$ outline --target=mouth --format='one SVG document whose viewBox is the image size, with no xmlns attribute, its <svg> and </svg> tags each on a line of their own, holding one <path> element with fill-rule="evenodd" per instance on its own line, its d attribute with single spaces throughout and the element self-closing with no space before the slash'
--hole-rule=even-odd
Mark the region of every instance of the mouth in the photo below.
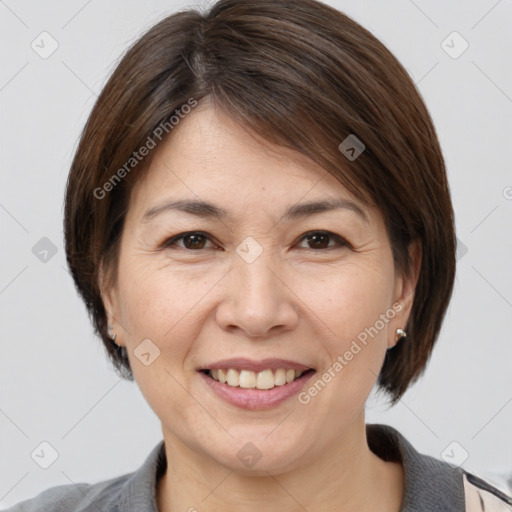
<svg viewBox="0 0 512 512">
<path fill-rule="evenodd" d="M 268 390 L 289 384 L 299 379 L 304 375 L 315 371 L 311 368 L 305 370 L 301 370 L 281 368 L 274 369 L 268 368 L 257 372 L 250 370 L 235 368 L 221 368 L 217 369 L 205 369 L 200 371 L 210 378 L 216 381 L 234 388 Z"/>
<path fill-rule="evenodd" d="M 204 383 L 215 396 L 239 408 L 257 410 L 275 407 L 299 393 L 309 379 L 316 373 L 315 369 L 296 362 L 279 359 L 269 359 L 257 362 L 242 358 L 222 361 L 197 369 Z"/>
</svg>

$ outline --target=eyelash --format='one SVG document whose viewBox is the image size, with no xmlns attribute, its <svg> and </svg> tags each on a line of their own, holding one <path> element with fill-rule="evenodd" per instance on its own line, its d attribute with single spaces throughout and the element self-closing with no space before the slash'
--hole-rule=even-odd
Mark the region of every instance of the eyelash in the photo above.
<svg viewBox="0 0 512 512">
<path fill-rule="evenodd" d="M 198 252 L 206 249 L 203 248 L 199 249 L 189 249 L 185 247 L 176 246 L 176 242 L 177 242 L 186 238 L 189 236 L 196 235 L 203 237 L 213 242 L 208 234 L 200 231 L 191 231 L 182 233 L 167 239 L 161 244 L 161 249 L 177 247 L 190 252 Z M 352 246 L 344 239 L 340 236 L 328 231 L 314 230 L 304 234 L 299 238 L 299 242 L 301 242 L 309 237 L 317 235 L 323 235 L 335 240 L 339 247 L 345 247 L 352 248 Z M 335 249 L 337 246 L 327 246 L 329 247 L 319 249 L 309 248 L 309 250 L 317 252 Z M 304 250 L 308 250 L 308 248 L 300 248 Z"/>
</svg>

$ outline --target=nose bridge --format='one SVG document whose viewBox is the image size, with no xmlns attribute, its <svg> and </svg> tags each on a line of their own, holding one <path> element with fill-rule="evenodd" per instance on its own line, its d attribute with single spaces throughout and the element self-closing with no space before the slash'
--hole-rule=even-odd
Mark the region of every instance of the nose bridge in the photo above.
<svg viewBox="0 0 512 512">
<path fill-rule="evenodd" d="M 272 247 L 271 243 L 265 244 L 260 237 L 259 241 L 248 235 L 236 248 L 236 256 L 234 254 L 233 269 L 238 278 L 250 288 L 250 293 L 269 293 L 271 288 L 275 287 L 275 275 L 271 268 L 276 268 L 276 263 L 275 252 Z"/>
<path fill-rule="evenodd" d="M 266 254 L 260 256 L 254 261 L 249 263 L 241 258 L 235 263 L 236 271 L 240 284 L 240 295 L 249 300 L 256 299 L 266 299 L 267 305 L 277 298 L 275 294 L 279 294 L 279 281 L 276 277 L 275 273 L 272 269 L 273 264 L 270 255 L 270 251 L 266 251 Z"/>
<path fill-rule="evenodd" d="M 219 306 L 218 321 L 226 328 L 236 326 L 252 336 L 263 336 L 274 327 L 291 328 L 297 321 L 297 313 L 291 297 L 279 276 L 272 253 L 270 249 L 261 250 L 258 256 L 254 258 L 254 251 L 250 259 L 244 256 L 255 249 L 250 247 L 248 252 L 236 255 L 234 259 L 229 283 L 226 295 Z M 244 248 L 242 243 L 237 252 Z"/>
<path fill-rule="evenodd" d="M 254 260 L 245 258 L 243 254 L 234 262 L 234 268 L 238 285 L 237 302 L 253 311 L 254 314 L 266 312 L 267 313 L 277 306 L 277 302 L 283 297 L 274 271 L 270 269 L 276 265 L 273 264 L 272 251 L 267 248 L 260 253 Z M 252 247 L 250 251 L 255 251 Z"/>
</svg>

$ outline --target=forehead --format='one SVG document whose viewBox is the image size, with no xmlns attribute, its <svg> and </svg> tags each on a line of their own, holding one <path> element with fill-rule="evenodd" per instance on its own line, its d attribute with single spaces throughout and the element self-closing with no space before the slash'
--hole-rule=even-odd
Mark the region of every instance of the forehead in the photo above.
<svg viewBox="0 0 512 512">
<path fill-rule="evenodd" d="M 197 108 L 180 122 L 169 138 L 158 146 L 150 166 L 144 176 L 135 185 L 131 195 L 129 213 L 140 218 L 150 208 L 169 200 L 186 197 L 198 201 L 206 201 L 222 205 L 225 210 L 249 213 L 258 208 L 269 210 L 305 200 L 345 199 L 359 205 L 362 210 L 367 209 L 351 195 L 339 181 L 306 156 L 285 147 L 273 145 L 248 132 L 227 115 L 211 106 Z"/>
</svg>

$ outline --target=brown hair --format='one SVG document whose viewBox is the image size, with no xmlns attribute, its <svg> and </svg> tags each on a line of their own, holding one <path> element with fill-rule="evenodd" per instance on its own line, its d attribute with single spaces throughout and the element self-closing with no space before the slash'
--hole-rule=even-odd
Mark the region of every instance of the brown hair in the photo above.
<svg viewBox="0 0 512 512">
<path fill-rule="evenodd" d="M 120 238 L 132 186 L 148 167 L 154 152 L 150 152 L 138 167 L 133 153 L 154 139 L 159 127 L 165 126 L 165 137 L 172 133 L 171 117 L 177 117 L 183 105 L 210 100 L 242 125 L 274 143 L 294 149 L 311 158 L 334 176 L 364 204 L 377 206 L 385 218 L 397 272 L 409 273 L 411 269 L 408 247 L 412 240 L 421 240 L 422 260 L 414 301 L 407 327 L 408 339 L 388 351 L 378 382 L 395 403 L 424 369 L 438 335 L 452 292 L 455 269 L 455 240 L 453 212 L 443 158 L 431 118 L 413 82 L 396 58 L 368 31 L 339 11 L 313 0 L 219 0 L 205 14 L 192 9 L 168 16 L 149 30 L 125 54 L 102 91 L 85 126 L 69 173 L 65 201 L 65 244 L 68 263 L 78 291 L 116 369 L 126 378 L 133 379 L 128 359 L 108 336 L 106 314 L 100 293 L 98 272 L 103 258 L 110 282 L 115 282 Z M 355 134 L 367 148 L 357 159 L 349 160 L 337 147 L 349 134 Z"/>
</svg>

